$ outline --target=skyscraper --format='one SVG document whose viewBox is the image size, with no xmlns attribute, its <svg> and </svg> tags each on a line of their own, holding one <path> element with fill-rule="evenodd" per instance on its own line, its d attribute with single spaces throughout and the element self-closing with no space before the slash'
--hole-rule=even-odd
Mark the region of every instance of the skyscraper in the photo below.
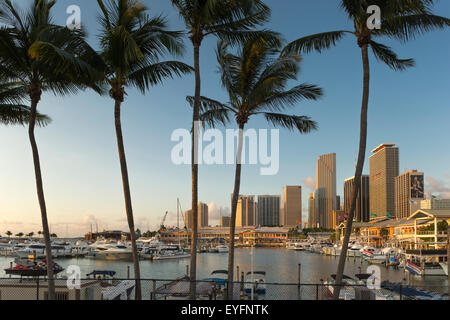
<svg viewBox="0 0 450 320">
<path fill-rule="evenodd" d="M 316 190 L 315 197 L 316 201 L 315 212 L 317 215 L 318 222 L 320 227 L 332 229 L 333 223 L 333 211 L 336 207 L 336 153 L 330 153 L 332 154 L 321 155 L 317 161 L 316 174 Z"/>
<path fill-rule="evenodd" d="M 370 216 L 369 185 L 369 175 L 361 175 L 361 182 L 360 191 L 357 196 L 356 205 L 354 215 L 354 219 L 359 222 L 366 222 L 370 220 Z M 354 185 L 355 178 L 351 177 L 344 181 L 344 210 L 346 215 L 349 216 L 350 215 L 352 196 Z"/>
<path fill-rule="evenodd" d="M 308 210 L 309 208 L 308 216 L 308 222 L 309 228 L 313 228 L 317 227 L 317 223 L 315 215 L 315 200 L 314 193 L 309 193 L 308 200 Z"/>
<path fill-rule="evenodd" d="M 265 226 L 280 226 L 280 195 L 258 195 L 258 225 Z"/>
<path fill-rule="evenodd" d="M 292 226 L 297 225 L 301 225 L 302 221 L 302 191 L 301 186 L 284 186 L 284 202 L 280 224 L 283 225 Z"/>
<path fill-rule="evenodd" d="M 208 221 L 208 205 L 204 203 L 200 202 L 198 204 L 198 226 L 199 228 L 203 227 L 207 227 L 209 222 Z M 187 210 L 184 215 L 185 225 L 188 228 L 192 228 L 192 210 Z"/>
<path fill-rule="evenodd" d="M 407 217 L 420 208 L 420 202 L 425 199 L 424 186 L 424 176 L 423 172 L 419 172 L 416 170 L 410 170 L 400 175 L 395 178 L 395 198 L 396 218 L 405 218 Z"/>
<path fill-rule="evenodd" d="M 243 196 L 239 196 L 237 205 L 236 214 L 236 226 L 254 226 L 256 223 L 255 218 L 256 212 L 255 201 L 255 197 L 253 196 L 241 195 Z"/>
<path fill-rule="evenodd" d="M 395 177 L 399 175 L 399 149 L 393 144 L 389 144 L 385 143 L 372 150 L 373 155 L 369 156 L 370 174 L 370 180 L 369 184 L 370 192 L 370 216 L 373 217 L 390 216 L 395 217 Z"/>
</svg>

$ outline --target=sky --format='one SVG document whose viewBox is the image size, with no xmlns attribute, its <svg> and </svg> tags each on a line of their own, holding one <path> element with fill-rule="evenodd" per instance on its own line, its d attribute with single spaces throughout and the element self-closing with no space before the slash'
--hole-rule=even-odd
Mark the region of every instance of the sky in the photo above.
<svg viewBox="0 0 450 320">
<path fill-rule="evenodd" d="M 60 236 L 81 236 L 90 230 L 117 229 L 127 230 L 120 170 L 114 127 L 113 110 L 114 102 L 107 96 L 101 97 L 89 90 L 72 96 L 62 97 L 44 93 L 38 109 L 53 119 L 51 126 L 36 129 L 50 229 Z M 368 173 L 368 158 L 372 149 L 382 143 L 394 143 L 400 148 L 400 172 L 412 169 L 423 171 L 426 179 L 425 192 L 444 197 L 450 197 L 450 143 L 448 137 L 448 120 L 450 116 L 450 30 L 431 32 L 405 44 L 387 39 L 381 41 L 395 50 L 401 58 L 415 58 L 416 66 L 404 72 L 395 72 L 379 62 L 370 53 L 371 79 L 366 160 L 363 173 Z M 315 84 L 324 89 L 324 97 L 318 101 L 301 101 L 290 113 L 309 116 L 319 123 L 319 131 L 304 135 L 281 129 L 279 135 L 279 170 L 276 175 L 260 176 L 259 165 L 243 165 L 240 194 L 282 194 L 285 185 L 302 185 L 303 221 L 307 220 L 307 196 L 314 188 L 316 161 L 321 154 L 336 153 L 337 169 L 337 193 L 342 196 L 344 179 L 353 176 L 359 141 L 359 123 L 362 87 L 362 71 L 360 51 L 354 38 L 347 37 L 338 46 L 320 54 L 312 53 L 303 57 L 299 79 L 290 86 L 303 82 Z M 162 85 L 153 87 L 145 96 L 130 87 L 122 108 L 122 124 L 136 226 L 142 230 L 155 230 L 168 210 L 166 225 L 177 225 L 177 197 L 183 211 L 191 208 L 191 178 L 190 165 L 176 165 L 171 160 L 171 150 L 177 143 L 170 140 L 175 129 L 190 129 L 192 113 L 184 97 L 194 94 L 194 76 L 189 75 L 182 78 L 168 79 Z M 26 128 L 0 126 L 0 236 L 8 230 L 27 233 L 42 230 L 36 191 L 31 150 Z M 321 0 L 317 1 L 265 0 L 272 10 L 272 20 L 264 26 L 281 33 L 287 42 L 314 33 L 352 28 L 337 1 Z M 199 170 L 199 200 L 210 205 L 210 225 L 218 223 L 219 214 L 230 214 L 230 197 L 234 183 L 234 165 L 200 165 Z M 220 84 L 215 54 L 216 39 L 208 36 L 203 43 L 200 54 L 200 65 L 202 81 L 202 95 L 224 102 L 229 101 Z M 58 0 L 53 12 L 55 23 L 65 24 L 68 16 L 66 7 L 75 4 L 81 8 L 81 23 L 88 32 L 91 45 L 98 50 L 97 3 L 90 0 Z M 145 1 L 151 15 L 165 14 L 172 30 L 182 30 L 184 26 L 175 10 L 167 0 Z M 249 120 L 248 129 L 273 129 L 262 117 Z M 439 1 L 433 13 L 450 17 L 450 1 Z M 182 61 L 193 66 L 192 45 L 186 40 L 186 51 Z M 14 1 L 24 7 L 27 1 Z"/>
</svg>

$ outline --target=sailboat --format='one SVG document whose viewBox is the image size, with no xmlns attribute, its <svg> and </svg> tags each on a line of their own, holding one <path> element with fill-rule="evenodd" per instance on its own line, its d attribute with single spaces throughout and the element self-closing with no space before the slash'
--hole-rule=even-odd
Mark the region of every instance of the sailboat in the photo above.
<svg viewBox="0 0 450 320">
<path fill-rule="evenodd" d="M 177 218 L 178 240 L 178 245 L 171 245 L 167 246 L 165 245 L 157 247 L 156 251 L 153 255 L 153 260 L 159 260 L 174 259 L 185 258 L 190 257 L 190 253 L 184 251 L 181 245 L 181 242 L 179 232 L 180 228 L 179 227 L 179 211 L 180 205 L 178 197 L 177 200 Z"/>
</svg>

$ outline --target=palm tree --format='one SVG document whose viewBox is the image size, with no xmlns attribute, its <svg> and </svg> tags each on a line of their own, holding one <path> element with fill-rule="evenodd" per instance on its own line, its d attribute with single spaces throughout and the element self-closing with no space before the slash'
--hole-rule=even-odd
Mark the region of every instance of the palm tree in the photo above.
<svg viewBox="0 0 450 320">
<path fill-rule="evenodd" d="M 106 67 L 103 80 L 111 87 L 109 93 L 115 104 L 114 111 L 116 133 L 122 178 L 126 212 L 131 237 L 134 267 L 134 273 L 136 280 L 135 299 L 141 299 L 141 294 L 139 260 L 136 244 L 136 238 L 127 166 L 121 126 L 121 105 L 126 94 L 125 87 L 131 86 L 138 88 L 143 94 L 150 86 L 162 83 L 164 79 L 190 72 L 192 68 L 185 64 L 178 61 L 168 61 L 160 62 L 161 56 L 166 53 L 181 55 L 183 49 L 182 32 L 168 31 L 165 19 L 161 16 L 151 18 L 146 14 L 147 8 L 137 0 L 108 0 L 105 5 L 104 0 L 97 0 L 102 13 L 99 19 L 101 26 L 100 41 L 102 50 L 100 54 Z"/>
<path fill-rule="evenodd" d="M 35 232 L 31 232 L 26 235 L 29 237 L 33 237 L 34 233 Z"/>
<path fill-rule="evenodd" d="M 198 201 L 198 123 L 199 119 L 201 83 L 200 74 L 200 48 L 205 37 L 213 35 L 226 40 L 231 43 L 235 43 L 249 37 L 253 37 L 255 33 L 251 31 L 253 27 L 267 21 L 270 15 L 270 9 L 260 0 L 172 0 L 172 3 L 179 12 L 181 18 L 184 22 L 186 27 L 186 31 L 193 46 L 194 56 L 195 88 L 193 111 L 192 134 L 191 170 L 192 174 L 192 228 L 191 247 L 190 270 L 190 293 L 191 299 L 196 299 L 196 271 L 197 245 Z"/>
<path fill-rule="evenodd" d="M 39 231 L 37 232 L 40 237 L 42 235 L 42 231 Z"/>
<path fill-rule="evenodd" d="M 341 0 L 341 6 L 355 26 L 353 31 L 342 30 L 315 34 L 298 39 L 288 44 L 284 50 L 286 54 L 295 54 L 308 53 L 314 50 L 320 52 L 333 46 L 347 34 L 355 36 L 362 55 L 363 75 L 363 91 L 361 108 L 359 150 L 354 182 L 350 213 L 347 223 L 346 232 L 343 243 L 336 276 L 336 287 L 334 291 L 334 298 L 338 299 L 340 292 L 340 286 L 343 274 L 349 239 L 351 233 L 357 195 L 360 189 L 361 176 L 365 158 L 367 134 L 367 117 L 369 97 L 370 71 L 368 48 L 370 47 L 376 59 L 382 62 L 395 71 L 402 71 L 414 65 L 414 59 L 399 59 L 390 47 L 375 41 L 374 38 L 385 37 L 395 39 L 405 42 L 421 34 L 434 29 L 442 29 L 450 25 L 450 19 L 434 15 L 430 12 L 434 1 L 428 0 Z M 381 11 L 381 29 L 369 29 L 367 22 L 369 17 L 366 12 L 369 5 L 377 5 Z"/>
<path fill-rule="evenodd" d="M 23 99 L 22 97 L 26 94 L 21 86 L 17 84 L 13 83 L 0 83 L 0 124 L 7 125 L 24 125 L 29 122 L 30 112 L 30 107 L 23 104 Z M 41 126 L 45 126 L 51 122 L 51 119 L 47 116 L 37 113 L 36 118 L 37 124 Z"/>
<path fill-rule="evenodd" d="M 8 236 L 9 239 L 11 237 L 13 233 L 10 231 L 6 231 L 6 235 Z"/>
<path fill-rule="evenodd" d="M 222 85 L 228 91 L 229 103 L 223 103 L 204 97 L 200 98 L 201 120 L 213 127 L 217 122 L 225 124 L 233 116 L 239 129 L 234 188 L 232 196 L 232 204 L 230 224 L 228 271 L 228 298 L 233 299 L 234 240 L 235 233 L 236 211 L 240 186 L 243 139 L 243 131 L 250 118 L 257 115 L 263 115 L 269 123 L 275 126 L 283 127 L 292 130 L 297 130 L 301 133 L 308 133 L 317 129 L 317 123 L 306 116 L 289 115 L 279 112 L 296 105 L 296 103 L 304 99 L 316 100 L 322 96 L 322 89 L 314 85 L 304 83 L 289 89 L 287 87 L 289 80 L 296 80 L 299 72 L 299 59 L 294 56 L 278 56 L 281 48 L 281 42 L 276 46 L 274 41 L 268 41 L 264 39 L 253 38 L 245 41 L 237 56 L 228 51 L 228 45 L 223 41 L 219 41 L 217 48 L 217 56 Z M 189 104 L 194 105 L 194 97 L 188 97 Z"/>
<path fill-rule="evenodd" d="M 27 95 L 31 103 L 28 133 L 32 150 L 38 199 L 41 212 L 42 223 L 46 249 L 46 256 L 48 265 L 52 265 L 50 238 L 38 149 L 36 142 L 34 131 L 36 125 L 38 104 L 44 91 L 50 91 L 55 94 L 62 95 L 73 93 L 91 83 L 96 71 L 89 65 L 98 65 L 92 59 L 92 50 L 84 40 L 85 36 L 83 31 L 72 31 L 65 27 L 56 25 L 52 22 L 51 10 L 55 4 L 55 0 L 34 0 L 31 6 L 25 11 L 17 9 L 10 0 L 3 0 L 0 5 L 0 20 L 2 24 L 0 28 L 0 78 L 16 83 Z M 53 268 L 47 268 L 47 275 L 49 279 L 49 298 L 54 300 L 55 292 L 53 274 Z"/>
<path fill-rule="evenodd" d="M 16 238 L 17 237 L 21 238 L 24 234 L 21 232 L 20 232 L 16 234 Z"/>
</svg>

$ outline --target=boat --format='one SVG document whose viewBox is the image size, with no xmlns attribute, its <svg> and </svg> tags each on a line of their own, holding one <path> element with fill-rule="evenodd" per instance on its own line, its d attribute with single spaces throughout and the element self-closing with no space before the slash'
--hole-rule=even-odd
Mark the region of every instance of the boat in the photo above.
<svg viewBox="0 0 450 320">
<path fill-rule="evenodd" d="M 214 247 L 209 248 L 208 252 L 213 253 L 225 253 L 229 251 L 229 247 L 223 244 L 220 244 Z"/>
<path fill-rule="evenodd" d="M 265 278 L 266 272 L 264 271 L 253 271 L 253 275 L 252 272 L 247 272 L 245 284 L 244 288 L 246 293 L 251 293 L 253 287 L 253 292 L 257 294 L 264 294 L 266 293 L 266 289 Z"/>
<path fill-rule="evenodd" d="M 129 300 L 132 292 L 135 287 L 135 280 L 120 280 L 114 279 L 115 271 L 105 270 L 95 270 L 87 274 L 88 280 L 91 276 L 102 281 L 100 284 L 102 288 L 102 299 L 107 300 Z"/>
<path fill-rule="evenodd" d="M 16 258 L 15 261 L 15 265 L 16 266 L 4 269 L 5 273 L 9 275 L 17 275 L 23 277 L 32 277 L 47 276 L 47 268 L 46 259 L 39 261 L 34 260 L 32 261 L 24 261 L 20 259 Z M 53 271 L 54 275 L 58 274 L 64 270 L 61 266 L 54 262 L 53 263 Z"/>
<path fill-rule="evenodd" d="M 448 263 L 442 263 L 444 262 L 440 263 L 441 267 L 445 274 L 446 275 L 448 276 Z"/>
<path fill-rule="evenodd" d="M 202 280 L 209 281 L 213 281 L 216 285 L 217 287 L 221 288 L 226 287 L 226 285 L 228 278 L 228 271 L 226 270 L 215 270 L 213 271 L 212 271 L 209 278 L 204 279 Z"/>
<path fill-rule="evenodd" d="M 339 298 L 341 300 L 353 300 L 355 299 L 355 295 L 354 286 L 358 284 L 356 280 L 346 275 L 343 275 L 342 282 L 342 286 L 340 291 Z M 330 279 L 329 280 L 324 282 L 325 287 L 327 291 L 327 293 L 329 297 L 333 297 L 334 293 L 334 287 L 336 280 L 336 275 L 332 274 Z"/>
<path fill-rule="evenodd" d="M 190 257 L 190 253 L 186 252 L 178 245 L 169 245 L 165 246 L 162 246 L 157 249 L 153 254 L 153 260 L 154 260 L 177 259 Z"/>
<path fill-rule="evenodd" d="M 423 275 L 423 271 L 422 268 L 421 268 L 410 261 L 406 261 L 405 270 L 409 272 L 414 275 L 421 276 Z"/>
<path fill-rule="evenodd" d="M 132 252 L 131 248 L 121 244 L 114 243 L 101 241 L 97 241 L 89 246 L 93 252 L 93 255 L 95 258 L 109 260 L 132 260 Z"/>
</svg>

